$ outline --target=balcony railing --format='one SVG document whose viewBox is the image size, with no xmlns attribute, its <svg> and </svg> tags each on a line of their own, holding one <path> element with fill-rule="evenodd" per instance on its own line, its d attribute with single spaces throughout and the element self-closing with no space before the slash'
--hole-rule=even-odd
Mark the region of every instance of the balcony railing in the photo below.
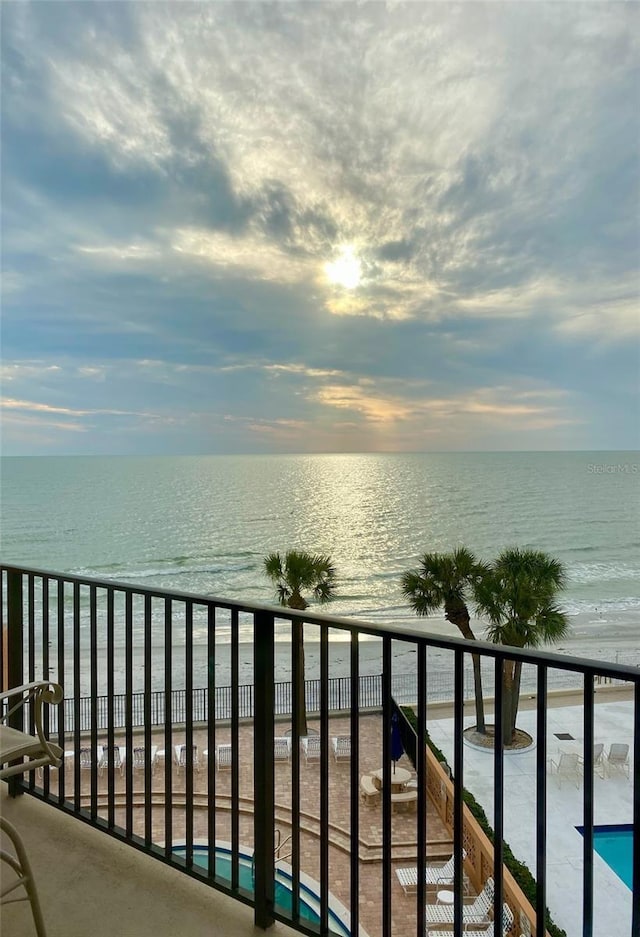
<svg viewBox="0 0 640 937">
<path fill-rule="evenodd" d="M 425 937 L 428 893 L 424 878 L 429 847 L 430 757 L 425 746 L 431 685 L 440 681 L 444 658 L 451 667 L 454 732 L 450 805 L 454 875 L 453 932 L 463 935 L 464 849 L 469 842 L 462 794 L 465 780 L 464 712 L 470 643 L 431 635 L 419 627 L 398 631 L 331 617 L 11 566 L 2 566 L 0 586 L 4 640 L 0 648 L 0 671 L 7 687 L 42 678 L 62 682 L 67 703 L 46 728 L 70 757 L 62 769 L 11 781 L 12 793 L 28 792 L 61 810 L 254 907 L 256 924 L 264 928 L 277 919 L 305 934 L 349 933 L 393 937 L 395 815 L 392 791 L 391 717 L 395 709 L 394 690 L 402 676 L 402 693 L 414 701 L 414 736 L 405 728 L 404 744 L 416 768 L 416 812 L 402 821 L 413 837 L 417 883 L 410 932 Z M 640 672 L 637 668 L 476 642 L 472 647 L 494 674 L 496 744 L 492 753 L 494 846 L 491 859 L 495 890 L 493 915 L 495 934 L 503 933 L 503 900 L 513 901 L 503 867 L 505 752 L 501 741 L 503 661 L 520 660 L 535 691 L 536 725 L 535 827 L 530 832 L 536 843 L 535 898 L 527 920 L 515 919 L 512 935 L 527 927 L 533 936 L 544 934 L 547 884 L 548 691 L 557 674 L 572 675 L 582 688 L 584 780 L 581 794 L 584 833 L 582 890 L 566 898 L 582 906 L 582 935 L 594 935 L 594 739 L 596 683 L 601 680 L 625 681 L 633 691 L 631 764 L 640 758 Z M 365 815 L 360 799 L 360 775 L 371 754 L 361 745 L 364 711 L 371 706 L 380 707 L 379 761 L 383 767 L 378 902 L 374 913 L 359 900 L 365 870 L 359 854 Z M 297 740 L 301 737 L 300 710 L 292 704 L 303 683 L 299 651 L 303 637 L 319 644 L 319 674 L 307 683 L 307 701 L 320 742 L 319 768 L 311 775 Z M 339 827 L 342 899 L 334 902 L 336 788 L 331 746 L 331 713 L 341 710 L 351 737 L 351 762 L 341 768 L 339 798 L 347 820 Z M 632 775 L 634 827 L 632 933 L 640 934 L 640 783 L 637 767 Z M 292 754 L 284 767 L 275 762 L 273 738 L 284 734 L 276 718 L 287 713 Z M 363 641 L 378 640 L 379 674 L 362 674 Z M 410 674 L 396 674 L 393 649 L 415 650 L 415 670 Z M 316 920 L 309 919 L 302 899 L 310 872 L 317 880 Z M 348 675 L 332 675 L 329 647 L 340 638 Z M 275 680 L 276 648 L 287 647 L 291 681 Z M 230 745 L 230 772 L 223 778 L 213 755 L 221 742 Z M 286 904 L 276 891 L 276 866 L 282 871 L 285 858 L 289 898 Z M 126 754 L 121 773 L 113 754 L 101 762 L 102 745 L 111 753 L 118 741 Z M 241 649 L 251 642 L 250 680 L 241 670 Z M 172 762 L 177 740 L 187 747 L 182 770 Z M 134 747 L 144 751 L 141 775 L 135 772 Z M 150 753 L 164 751 L 160 772 L 155 773 Z M 286 812 L 286 851 L 276 831 Z M 228 862 L 223 872 L 215 860 L 216 842 Z M 203 767 L 199 755 L 205 748 L 210 755 Z M 315 853 L 309 858 L 308 838 L 313 837 Z"/>
</svg>

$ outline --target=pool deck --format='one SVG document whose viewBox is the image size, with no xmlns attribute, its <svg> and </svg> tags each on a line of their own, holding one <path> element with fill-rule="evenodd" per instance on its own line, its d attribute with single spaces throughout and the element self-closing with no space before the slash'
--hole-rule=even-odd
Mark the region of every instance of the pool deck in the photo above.
<svg viewBox="0 0 640 937">
<path fill-rule="evenodd" d="M 567 937 L 582 937 L 582 903 L 581 899 L 583 868 L 583 837 L 575 828 L 583 824 L 583 784 L 565 780 L 560 785 L 555 775 L 547 774 L 547 903 L 554 921 L 567 932 Z M 536 751 L 532 750 L 509 754 L 504 761 L 505 795 L 504 839 L 511 847 L 517 858 L 526 863 L 534 875 L 536 870 L 535 809 Z M 597 853 L 594 857 L 594 934 L 603 937 L 631 937 L 631 891 Z M 606 777 L 594 776 L 594 819 L 595 825 L 633 823 L 633 785 L 634 769 L 631 763 L 629 780 L 618 772 Z M 606 752 L 612 742 L 628 743 L 633 751 L 633 702 L 621 698 L 595 705 L 595 743 L 604 742 Z M 485 810 L 491 823 L 493 815 L 493 771 L 492 754 L 464 745 L 464 783 Z M 581 704 L 547 709 L 547 756 L 557 761 L 562 744 L 554 733 L 568 733 L 578 740 L 584 739 L 584 712 Z M 429 721 L 429 730 L 433 740 L 450 759 L 453 753 L 453 719 L 446 717 Z M 525 707 L 518 715 L 518 726 L 536 736 L 536 712 Z"/>
</svg>

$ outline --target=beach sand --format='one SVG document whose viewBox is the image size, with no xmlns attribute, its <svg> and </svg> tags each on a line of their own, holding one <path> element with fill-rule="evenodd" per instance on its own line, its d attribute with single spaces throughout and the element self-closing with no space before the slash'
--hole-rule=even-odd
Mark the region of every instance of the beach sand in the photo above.
<svg viewBox="0 0 640 937">
<path fill-rule="evenodd" d="M 619 612 L 606 618 L 594 613 L 572 616 L 570 623 L 570 632 L 566 639 L 549 650 L 574 656 L 636 666 L 640 666 L 640 616 L 633 612 Z M 439 698 L 451 698 L 453 683 L 453 656 L 450 651 L 433 648 L 428 653 L 428 672 L 432 692 L 444 694 Z M 350 673 L 350 639 L 334 630 L 329 633 L 329 678 L 349 677 Z M 379 675 L 382 671 L 382 641 L 364 635 L 359 642 L 359 669 L 362 676 Z M 416 648 L 412 642 L 392 640 L 392 665 L 394 677 L 416 672 Z M 305 675 L 308 681 L 320 677 L 320 646 L 317 627 L 310 626 L 305 629 Z M 441 637 L 461 637 L 456 628 L 440 617 L 407 619 L 407 627 Z M 290 641 L 281 633 L 275 643 L 275 677 L 277 682 L 290 681 L 292 672 Z M 239 684 L 254 684 L 253 645 L 241 631 L 239 649 Z M 215 661 L 215 678 L 218 686 L 228 686 L 231 682 L 231 645 L 225 642 L 216 644 Z M 208 685 L 208 656 L 206 644 L 196 640 L 193 649 L 193 685 L 196 689 Z M 163 644 L 160 640 L 152 648 L 152 690 L 163 690 L 165 683 L 164 673 L 165 655 Z M 185 686 L 185 645 L 173 645 L 174 690 Z M 141 691 L 145 684 L 145 659 L 143 645 L 134 646 L 134 682 L 136 691 Z M 119 647 L 116 661 L 115 692 L 124 692 L 124 647 Z M 86 696 L 90 689 L 88 664 L 90 659 L 84 655 L 80 691 Z M 73 686 L 72 657 L 68 655 L 65 685 Z M 106 693 L 106 670 L 99 669 L 99 692 Z M 481 623 L 472 622 L 478 640 L 484 637 Z M 484 667 L 491 669 L 492 665 L 488 660 Z"/>
<path fill-rule="evenodd" d="M 633 612 L 618 612 L 607 619 L 595 613 L 572 616 L 570 623 L 570 632 L 567 638 L 556 646 L 548 646 L 548 650 L 573 656 L 636 666 L 640 666 L 640 616 Z M 365 639 L 359 642 L 359 667 L 361 675 L 380 675 L 382 668 L 382 644 L 380 640 Z M 347 677 L 350 673 L 350 641 L 329 639 L 329 677 Z M 394 674 L 415 674 L 416 649 L 411 643 L 395 640 L 392 644 L 392 664 Z M 275 667 L 277 681 L 291 680 L 291 651 L 289 642 L 279 640 L 276 644 Z M 305 673 L 307 680 L 320 677 L 320 643 L 305 636 Z M 441 618 L 416 619 L 411 627 L 422 626 L 425 632 L 441 636 L 460 637 L 457 629 Z M 239 683 L 253 683 L 253 646 L 249 643 L 241 643 L 239 647 Z M 453 674 L 453 655 L 445 650 L 434 649 L 429 652 L 429 667 L 440 674 Z M 220 686 L 230 677 L 230 661 L 229 648 L 223 647 L 217 657 L 216 678 Z M 474 632 L 480 640 L 483 636 L 481 622 L 473 622 Z"/>
</svg>

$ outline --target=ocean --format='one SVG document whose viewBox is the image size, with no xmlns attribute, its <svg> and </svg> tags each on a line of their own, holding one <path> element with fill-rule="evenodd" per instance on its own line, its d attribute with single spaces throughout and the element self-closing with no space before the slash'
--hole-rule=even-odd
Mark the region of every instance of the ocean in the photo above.
<svg viewBox="0 0 640 937">
<path fill-rule="evenodd" d="M 416 566 L 423 552 L 448 551 L 463 543 L 487 561 L 508 545 L 545 550 L 566 564 L 570 582 L 560 602 L 571 618 L 571 633 L 562 650 L 630 662 L 640 645 L 640 456 L 634 452 L 503 452 L 491 453 L 371 454 L 119 457 L 15 457 L 2 459 L 0 516 L 2 561 L 8 563 L 256 603 L 275 603 L 275 596 L 261 569 L 264 555 L 272 551 L 298 548 L 330 554 L 337 568 L 337 597 L 323 612 L 396 627 L 417 623 L 400 590 L 401 573 Z M 458 634 L 440 615 L 422 623 L 432 632 Z M 483 623 L 474 623 L 480 637 Z"/>
</svg>

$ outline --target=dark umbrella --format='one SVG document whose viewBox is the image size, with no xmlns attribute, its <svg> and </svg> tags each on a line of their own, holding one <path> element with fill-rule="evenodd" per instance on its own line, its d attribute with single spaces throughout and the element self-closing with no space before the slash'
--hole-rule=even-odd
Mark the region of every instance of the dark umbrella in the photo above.
<svg viewBox="0 0 640 937">
<path fill-rule="evenodd" d="M 399 720 L 397 712 L 394 712 L 391 718 L 391 737 L 390 742 L 391 758 L 394 765 L 401 758 L 404 753 L 404 749 L 400 726 Z"/>
</svg>

